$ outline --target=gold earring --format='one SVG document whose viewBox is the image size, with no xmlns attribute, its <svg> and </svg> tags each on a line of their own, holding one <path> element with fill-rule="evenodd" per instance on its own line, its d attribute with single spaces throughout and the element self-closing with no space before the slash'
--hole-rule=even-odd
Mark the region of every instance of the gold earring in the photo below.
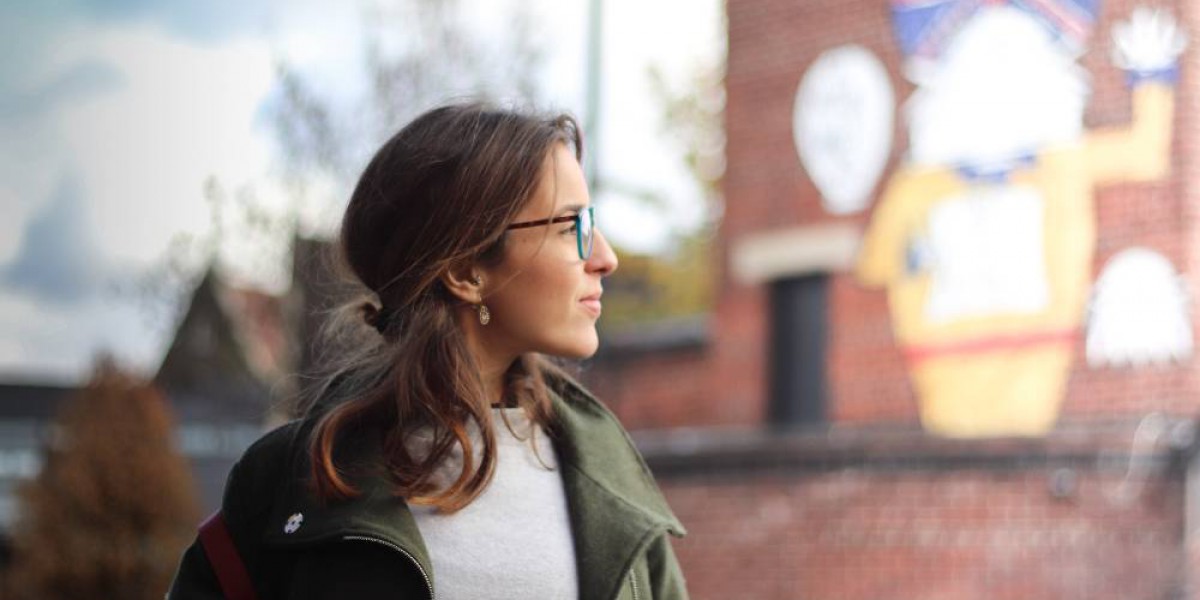
<svg viewBox="0 0 1200 600">
<path fill-rule="evenodd" d="M 478 314 L 479 323 L 485 326 L 490 322 L 491 318 L 490 312 L 486 305 L 481 302 L 474 306 Z M 471 281 L 477 287 L 482 286 L 483 281 L 481 277 L 477 275 L 473 275 Z"/>
</svg>

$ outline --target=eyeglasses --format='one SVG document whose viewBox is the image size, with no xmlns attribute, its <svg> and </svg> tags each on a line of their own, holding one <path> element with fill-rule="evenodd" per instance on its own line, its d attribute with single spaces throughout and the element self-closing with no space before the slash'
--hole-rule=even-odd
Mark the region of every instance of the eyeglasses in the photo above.
<svg viewBox="0 0 1200 600">
<path fill-rule="evenodd" d="M 578 255 L 581 260 L 588 260 L 592 253 L 594 237 L 594 220 L 593 207 L 589 207 L 573 215 L 510 224 L 505 230 L 519 229 L 570 222 L 574 220 Z"/>
</svg>

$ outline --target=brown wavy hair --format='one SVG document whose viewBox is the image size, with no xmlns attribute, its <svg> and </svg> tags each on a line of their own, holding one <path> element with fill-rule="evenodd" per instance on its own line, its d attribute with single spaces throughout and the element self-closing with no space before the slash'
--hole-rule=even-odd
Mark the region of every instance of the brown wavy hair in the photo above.
<svg viewBox="0 0 1200 600">
<path fill-rule="evenodd" d="M 493 266 L 504 258 L 505 229 L 535 192 L 545 160 L 557 144 L 567 144 L 580 160 L 583 146 L 578 124 L 570 115 L 541 115 L 475 103 L 447 105 L 422 114 L 387 141 L 377 152 L 360 177 L 343 218 L 338 246 L 341 262 L 363 293 L 335 310 L 321 337 L 318 360 L 324 363 L 321 376 L 309 391 L 308 415 L 316 421 L 309 440 L 313 489 L 324 500 L 351 498 L 360 495 L 340 454 L 349 441 L 376 440 L 382 450 L 383 466 L 395 494 L 414 504 L 432 505 L 444 512 L 453 512 L 472 502 L 487 486 L 494 472 L 496 439 L 481 376 L 454 315 L 461 302 L 445 288 L 440 277 L 448 269 L 469 260 Z M 552 413 L 545 377 L 562 371 L 543 356 L 532 354 L 519 357 L 505 374 L 505 401 L 522 407 L 534 422 L 551 431 Z M 460 447 L 463 467 L 453 484 L 438 483 L 433 473 Z M 418 431 L 433 433 L 429 446 L 416 453 L 405 443 Z M 472 422 L 477 426 L 482 447 L 477 449 L 469 434 Z"/>
</svg>

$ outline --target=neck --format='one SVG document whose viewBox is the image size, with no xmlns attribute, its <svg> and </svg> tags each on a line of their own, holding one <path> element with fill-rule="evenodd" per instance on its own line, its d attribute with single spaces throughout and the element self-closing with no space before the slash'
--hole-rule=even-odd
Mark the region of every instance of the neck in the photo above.
<svg viewBox="0 0 1200 600">
<path fill-rule="evenodd" d="M 473 312 L 467 311 L 466 315 L 460 314 L 460 325 L 465 335 L 467 348 L 480 372 L 485 394 L 484 400 L 486 405 L 496 406 L 504 404 L 505 375 L 518 357 L 512 353 L 500 351 L 486 343 L 485 337 L 480 329 Z"/>
<path fill-rule="evenodd" d="M 507 364 L 493 364 L 489 365 L 483 362 L 483 357 L 475 355 L 476 364 L 480 366 L 481 374 L 481 378 L 484 385 L 486 402 L 492 406 L 496 406 L 503 405 L 505 401 L 504 394 L 504 377 L 511 363 Z"/>
</svg>

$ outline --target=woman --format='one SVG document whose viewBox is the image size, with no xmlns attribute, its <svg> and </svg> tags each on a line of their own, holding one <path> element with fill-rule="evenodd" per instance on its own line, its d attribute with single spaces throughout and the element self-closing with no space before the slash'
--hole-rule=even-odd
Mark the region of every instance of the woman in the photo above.
<svg viewBox="0 0 1200 600">
<path fill-rule="evenodd" d="M 168 598 L 182 600 L 240 595 L 261 598 L 686 598 L 684 582 L 666 534 L 684 534 L 624 430 L 603 406 L 541 355 L 580 359 L 596 352 L 602 279 L 617 268 L 617 256 L 593 224 L 589 195 L 579 163 L 582 149 L 578 126 L 568 115 L 547 118 L 476 104 L 439 107 L 417 118 L 381 147 L 362 175 L 344 216 L 339 245 L 348 268 L 369 292 L 334 319 L 322 348 L 332 364 L 305 417 L 270 433 L 250 448 L 231 472 L 220 517 L 210 521 L 184 557 Z"/>
</svg>

